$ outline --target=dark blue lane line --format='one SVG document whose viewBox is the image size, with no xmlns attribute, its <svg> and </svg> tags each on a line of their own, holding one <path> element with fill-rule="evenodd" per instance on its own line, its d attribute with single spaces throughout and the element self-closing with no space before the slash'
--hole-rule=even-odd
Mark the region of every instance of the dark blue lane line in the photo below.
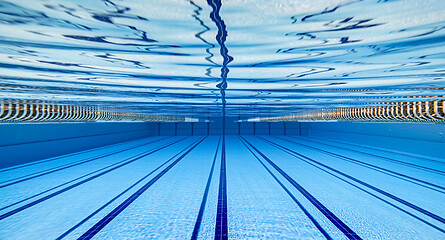
<svg viewBox="0 0 445 240">
<path fill-rule="evenodd" d="M 142 138 L 140 139 L 132 140 L 110 145 L 108 145 L 96 148 L 86 150 L 78 152 L 63 155 L 41 160 L 31 162 L 31 163 L 22 164 L 17 166 L 8 167 L 3 169 L 0 169 L 0 173 L 22 168 L 47 162 L 48 162 L 60 159 L 74 156 L 91 152 L 96 151 L 105 150 L 103 149 L 118 147 L 116 146 L 128 144 L 140 141 L 146 140 L 148 138 Z"/>
<path fill-rule="evenodd" d="M 251 149 L 245 142 L 242 138 L 240 140 L 252 154 L 260 163 L 274 179 L 284 190 L 299 207 L 303 212 L 311 221 L 320 232 L 324 235 L 326 239 L 330 240 L 333 239 L 321 226 L 316 220 L 306 209 L 298 200 L 287 188 L 276 176 Z"/>
<path fill-rule="evenodd" d="M 76 178 L 69 181 L 56 186 L 48 189 L 44 191 L 30 196 L 16 202 L 10 204 L 6 206 L 0 208 L 0 212 L 1 211 L 19 204 L 49 192 L 64 186 L 81 179 L 94 174 L 98 172 L 100 172 L 104 170 L 112 167 L 127 161 L 127 159 L 125 159 L 120 161 L 104 167 L 91 172 Z M 181 141 L 185 139 L 184 137 Z"/>
<path fill-rule="evenodd" d="M 339 154 L 325 150 L 315 147 L 304 144 L 289 140 L 284 138 L 276 137 L 277 138 L 291 143 L 300 145 L 314 150 L 343 160 L 375 171 L 380 172 L 386 175 L 394 177 L 417 185 L 440 193 L 445 194 L 445 188 L 441 186 L 413 177 L 397 172 L 381 167 L 371 164 Z"/>
<path fill-rule="evenodd" d="M 219 148 L 221 141 L 221 136 L 218 141 L 216 151 L 213 160 L 211 168 L 208 179 L 206 185 L 203 197 L 201 203 L 197 218 L 195 224 L 191 238 L 191 240 L 196 240 L 198 237 L 200 227 L 202 222 L 202 218 L 204 213 L 205 208 L 211 182 L 218 153 Z"/>
<path fill-rule="evenodd" d="M 272 166 L 285 178 L 307 199 L 327 218 L 349 239 L 361 239 L 361 237 L 359 236 L 342 221 L 333 213 L 328 209 L 311 194 L 286 173 L 279 167 L 270 159 L 248 141 L 244 137 L 240 137 L 249 145 L 264 159 Z"/>
<path fill-rule="evenodd" d="M 445 175 L 445 171 L 443 171 L 423 166 L 403 161 L 390 158 L 387 157 L 361 151 L 349 148 L 342 147 L 337 145 L 329 144 L 323 142 L 305 139 L 306 138 L 301 138 L 293 137 L 293 138 L 309 142 L 320 144 L 337 148 L 355 152 L 383 159 L 383 160 L 414 168 L 429 172 L 430 172 L 441 175 Z"/>
<path fill-rule="evenodd" d="M 105 153 L 98 156 L 93 157 L 67 164 L 60 166 L 55 167 L 35 173 L 24 176 L 14 179 L 2 182 L 0 184 L 4 185 L 0 185 L 0 189 L 3 188 L 20 183 L 37 178 L 43 176 L 56 172 L 63 170 L 80 165 L 86 163 L 90 162 L 103 158 L 116 154 L 131 150 L 150 144 L 166 139 L 164 138 L 165 139 L 160 139 L 128 148 L 112 152 Z"/>
<path fill-rule="evenodd" d="M 359 186 L 343 178 L 342 178 L 327 170 L 310 162 L 305 162 L 316 168 L 350 185 L 364 192 L 381 201 L 410 216 L 428 225 L 429 226 L 434 228 L 439 231 L 443 233 L 445 233 L 445 229 L 443 229 L 417 216 L 412 213 L 407 211 L 396 205 L 378 196 Z"/>
<path fill-rule="evenodd" d="M 168 147 L 185 139 L 181 139 L 163 145 L 150 150 L 144 152 L 135 156 L 130 157 L 124 160 L 118 165 L 112 168 L 92 176 L 88 178 L 76 183 L 59 190 L 44 197 L 40 198 L 22 206 L 10 211 L 0 215 L 0 221 L 6 218 L 16 214 L 33 206 L 65 192 L 97 178 L 110 172 L 120 168 L 142 158 L 149 155 Z"/>
<path fill-rule="evenodd" d="M 165 165 L 170 162 L 193 145 L 199 141 L 199 138 L 198 140 L 185 147 L 185 148 L 175 155 L 166 161 L 146 175 L 137 181 L 129 187 L 122 192 L 117 195 L 109 201 L 103 205 L 95 211 L 86 217 L 78 223 L 66 231 L 58 237 L 57 236 L 56 240 L 59 240 L 64 238 L 72 232 L 78 228 L 98 213 L 129 191 L 146 179 Z"/>
<path fill-rule="evenodd" d="M 261 139 L 264 141 L 293 156 L 306 162 L 312 162 L 329 170 L 347 178 L 362 185 L 371 189 L 402 204 L 425 215 L 430 217 L 442 223 L 445 223 L 445 219 L 433 213 L 418 206 L 396 196 L 358 179 L 333 168 L 313 159 L 306 156 L 298 153 L 290 149 L 270 141 L 266 139 Z"/>
<path fill-rule="evenodd" d="M 166 173 L 172 168 L 189 153 L 203 141 L 207 137 L 204 137 L 174 161 L 158 174 L 150 180 L 150 181 L 140 188 L 123 202 L 115 208 L 108 214 L 82 235 L 77 239 L 82 240 L 90 239 L 93 237 L 100 231 L 109 223 L 123 211 L 140 196 L 149 188 L 155 183 Z"/>
<path fill-rule="evenodd" d="M 421 159 L 422 160 L 429 161 L 437 163 L 445 164 L 445 162 L 440 160 L 437 160 L 425 157 L 407 153 L 406 152 L 394 151 L 387 149 L 386 149 L 364 145 L 350 143 L 348 142 L 341 141 L 330 139 L 326 139 L 314 137 L 312 138 L 318 139 L 324 141 L 328 141 L 352 146 L 357 147 L 365 148 L 370 149 L 376 151 L 385 152 L 393 154 L 405 156 L 413 158 Z"/>
<path fill-rule="evenodd" d="M 222 147 L 221 156 L 220 177 L 219 184 L 218 201 L 217 210 L 216 222 L 215 233 L 215 239 L 222 240 L 228 239 L 228 232 L 227 209 L 227 194 L 226 171 L 226 161 L 225 140 L 225 136 L 223 135 Z"/>
</svg>

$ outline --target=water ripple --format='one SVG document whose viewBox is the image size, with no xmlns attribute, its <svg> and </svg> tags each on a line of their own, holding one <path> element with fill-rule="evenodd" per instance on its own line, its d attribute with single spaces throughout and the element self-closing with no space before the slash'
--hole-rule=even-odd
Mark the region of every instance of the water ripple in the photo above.
<svg viewBox="0 0 445 240">
<path fill-rule="evenodd" d="M 204 119 L 224 115 L 241 118 L 269 117 L 304 114 L 319 109 L 350 109 L 367 104 L 402 101 L 407 102 L 443 100 L 445 79 L 445 1 L 439 0 L 376 1 L 336 0 L 280 0 L 276 1 L 255 0 L 195 0 L 181 1 L 177 0 L 121 1 L 107 0 L 85 1 L 52 0 L 48 1 L 0 1 L 0 99 L 17 100 L 25 102 L 47 101 L 56 104 L 106 107 L 113 106 L 120 111 Z"/>
</svg>

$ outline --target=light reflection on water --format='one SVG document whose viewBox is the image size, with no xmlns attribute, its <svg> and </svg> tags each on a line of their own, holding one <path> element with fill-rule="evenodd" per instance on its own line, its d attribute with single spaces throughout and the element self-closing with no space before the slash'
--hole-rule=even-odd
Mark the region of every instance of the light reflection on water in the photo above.
<svg viewBox="0 0 445 240">
<path fill-rule="evenodd" d="M 250 1 L 231 0 L 223 1 L 220 8 L 216 9 L 218 1 L 153 0 L 149 1 L 71 1 L 65 0 L 43 1 L 28 1 L 0 1 L 0 98 L 10 101 L 15 99 L 64 104 L 92 106 L 112 106 L 123 111 L 136 113 L 199 118 L 227 115 L 243 118 L 268 117 L 298 114 L 324 109 L 347 108 L 384 102 L 412 101 L 432 101 L 445 99 L 445 0 L 376 1 L 315 0 L 283 1 Z"/>
</svg>

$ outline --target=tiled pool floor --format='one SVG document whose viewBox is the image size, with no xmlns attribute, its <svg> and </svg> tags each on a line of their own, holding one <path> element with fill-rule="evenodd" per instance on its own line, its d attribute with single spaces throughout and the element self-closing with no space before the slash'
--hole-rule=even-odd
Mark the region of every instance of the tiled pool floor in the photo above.
<svg viewBox="0 0 445 240">
<path fill-rule="evenodd" d="M 285 136 L 179 136 L 175 137 L 151 137 L 4 169 L 0 169 L 0 239 L 209 239 L 436 239 L 445 239 L 445 231 L 445 160 L 422 157 L 325 139 Z"/>
</svg>

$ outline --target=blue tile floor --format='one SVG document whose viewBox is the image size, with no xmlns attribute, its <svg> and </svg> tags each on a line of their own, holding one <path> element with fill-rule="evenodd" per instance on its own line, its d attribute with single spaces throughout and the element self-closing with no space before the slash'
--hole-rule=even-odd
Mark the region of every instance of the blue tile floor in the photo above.
<svg viewBox="0 0 445 240">
<path fill-rule="evenodd" d="M 154 137 L 136 140 L 8 168 L 0 169 L 0 239 L 233 239 L 445 239 L 445 159 L 435 159 L 326 139 L 291 136 L 184 136 L 180 137 Z"/>
</svg>

